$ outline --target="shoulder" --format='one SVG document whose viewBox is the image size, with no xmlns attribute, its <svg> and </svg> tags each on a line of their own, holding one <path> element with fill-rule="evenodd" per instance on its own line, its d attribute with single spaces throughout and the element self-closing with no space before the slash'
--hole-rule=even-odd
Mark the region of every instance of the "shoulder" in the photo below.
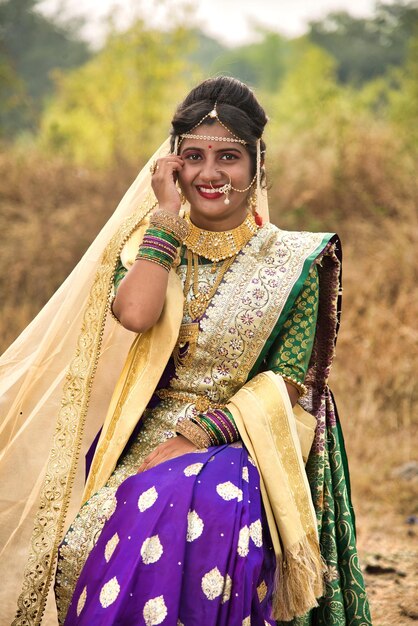
<svg viewBox="0 0 418 626">
<path fill-rule="evenodd" d="M 301 231 L 290 231 L 281 229 L 270 223 L 259 229 L 257 236 L 261 252 L 265 254 L 293 256 L 294 255 L 301 257 L 315 257 L 322 254 L 328 245 L 338 240 L 338 236 L 334 233 Z"/>
</svg>

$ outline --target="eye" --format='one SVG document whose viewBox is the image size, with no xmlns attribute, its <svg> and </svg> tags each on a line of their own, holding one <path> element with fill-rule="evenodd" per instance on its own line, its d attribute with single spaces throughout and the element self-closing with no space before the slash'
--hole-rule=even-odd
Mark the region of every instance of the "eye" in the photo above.
<svg viewBox="0 0 418 626">
<path fill-rule="evenodd" d="M 187 160 L 196 161 L 200 159 L 201 157 L 202 156 L 198 153 L 187 153 L 183 158 Z"/>
<path fill-rule="evenodd" d="M 235 160 L 239 158 L 236 154 L 232 153 L 225 153 L 221 155 L 221 160 Z"/>
</svg>

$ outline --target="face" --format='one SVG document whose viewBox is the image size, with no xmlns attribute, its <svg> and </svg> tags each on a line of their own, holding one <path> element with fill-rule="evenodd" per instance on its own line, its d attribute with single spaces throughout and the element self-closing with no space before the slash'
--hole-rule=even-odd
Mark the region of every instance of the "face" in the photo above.
<svg viewBox="0 0 418 626">
<path fill-rule="evenodd" d="M 231 181 L 232 186 L 238 189 L 245 189 L 252 181 L 250 156 L 244 145 L 233 142 L 186 138 L 180 144 L 179 154 L 184 161 L 184 165 L 179 175 L 179 183 L 191 207 L 191 218 L 194 224 L 207 230 L 229 230 L 239 225 L 244 221 L 247 211 L 247 200 L 249 192 L 241 193 L 231 190 L 229 194 L 229 204 L 225 204 L 225 194 L 215 191 Z M 212 125 L 202 125 L 191 132 L 197 135 L 205 135 L 221 137 L 231 137 L 231 133 L 217 122 Z"/>
</svg>

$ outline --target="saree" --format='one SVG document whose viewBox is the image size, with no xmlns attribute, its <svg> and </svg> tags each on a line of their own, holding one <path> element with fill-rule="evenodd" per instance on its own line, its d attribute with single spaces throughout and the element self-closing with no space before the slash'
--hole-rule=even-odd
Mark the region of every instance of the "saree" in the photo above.
<svg viewBox="0 0 418 626">
<path fill-rule="evenodd" d="M 83 283 L 82 306 L 75 309 L 69 298 L 63 319 L 57 317 L 53 305 L 47 313 L 52 319 L 42 348 L 26 359 L 33 378 L 21 379 L 12 369 L 7 381 L 13 392 L 19 384 L 21 391 L 11 409 L 9 422 L 7 411 L 3 430 L 6 442 L 13 444 L 24 428 L 32 441 L 31 428 L 39 428 L 39 421 L 28 421 L 27 415 L 37 417 L 44 398 L 48 396 L 48 411 L 43 413 L 45 420 L 54 410 L 57 394 L 64 383 L 64 395 L 49 459 L 50 438 L 46 436 L 41 455 L 41 469 L 29 471 L 36 479 L 31 496 L 6 509 L 12 536 L 5 544 L 5 554 L 11 555 L 15 545 L 11 513 L 23 520 L 36 509 L 37 493 L 42 494 L 31 541 L 25 526 L 26 541 L 31 547 L 15 624 L 40 624 L 45 610 L 46 597 L 63 528 L 77 509 L 77 498 L 82 480 L 76 470 L 78 453 L 86 450 L 99 426 L 114 385 L 132 336 L 105 317 L 117 258 L 127 239 L 136 231 L 146 227 L 146 217 L 155 205 L 152 197 L 131 214 L 135 204 L 150 182 L 140 178 L 129 191 L 102 238 L 106 247 L 98 245 L 88 253 L 71 284 L 74 288 L 84 280 L 83 268 L 89 280 Z M 327 478 L 327 459 L 329 416 L 332 409 L 327 383 L 338 324 L 338 251 L 328 236 L 279 232 L 289 241 L 272 261 L 293 262 L 298 258 L 293 279 L 282 292 L 282 303 L 257 341 L 250 342 L 255 348 L 246 362 L 247 374 L 241 377 L 238 387 L 262 371 L 273 325 L 278 324 L 277 311 L 286 317 L 313 261 L 317 262 L 321 277 L 320 312 L 314 348 L 307 377 L 308 393 L 301 405 L 318 420 L 316 440 L 308 462 L 308 473 L 321 532 L 321 545 L 324 559 L 329 553 L 327 591 L 318 608 L 305 619 L 311 620 L 316 611 L 322 611 L 329 623 L 346 624 L 347 607 L 363 619 L 352 624 L 367 623 L 366 606 L 360 572 L 351 566 L 356 563 L 356 551 L 348 532 L 341 536 L 349 548 L 337 549 L 336 529 L 340 511 L 335 508 L 335 522 L 328 515 L 327 541 L 323 540 L 327 517 L 324 513 L 324 491 Z M 102 457 L 106 464 L 100 464 L 100 447 L 87 484 L 90 494 L 102 488 L 113 472 L 133 430 L 132 423 L 124 433 L 121 421 L 109 441 L 113 444 Z M 182 312 L 160 319 L 158 330 L 163 330 L 166 341 L 159 345 L 161 365 L 146 380 L 151 396 L 174 349 Z M 73 334 L 78 333 L 76 353 L 68 368 L 65 358 L 58 362 L 50 348 L 57 336 L 65 355 L 74 349 Z M 332 432 L 337 460 L 342 445 L 338 422 L 334 419 L 336 425 Z M 348 476 L 344 462 L 338 469 L 344 473 L 338 480 L 338 493 L 347 485 Z M 175 277 L 170 277 L 167 304 L 177 289 Z M 350 557 L 350 571 L 345 572 L 344 561 L 337 554 L 345 551 Z M 309 240 L 312 245 L 306 257 L 300 254 L 302 242 Z M 83 425 L 90 404 L 89 418 L 97 417 L 87 424 L 86 437 L 82 438 Z M 4 607 L 16 596 L 6 585 Z M 15 445 L 5 447 L 5 458 L 13 458 Z M 327 483 L 327 494 L 335 504 L 333 483 Z M 62 327 L 74 327 L 71 337 L 62 336 Z M 248 303 L 242 302 L 244 319 L 248 320 Z M 344 521 L 352 528 L 352 519 L 344 512 Z M 30 333 L 30 328 L 19 344 L 24 346 Z M 343 503 L 349 502 L 349 494 L 342 493 Z M 17 361 L 13 352 L 6 365 Z M 71 293 L 63 288 L 52 304 L 63 294 Z M 74 479 L 79 486 L 70 494 Z M 113 431 L 104 427 L 104 438 Z M 338 569 L 338 577 L 333 576 L 333 568 Z M 134 424 L 138 423 L 138 412 L 134 418 Z M 82 320 L 81 332 L 76 329 Z M 271 258 L 264 250 L 265 260 Z M 95 275 L 90 268 L 98 268 Z M 265 546 L 270 543 L 266 535 Z M 270 291 L 276 290 L 273 282 Z M 46 420 L 44 433 L 49 426 Z M 45 314 L 41 321 L 47 322 Z"/>
<path fill-rule="evenodd" d="M 337 294 L 335 287 L 331 289 L 330 273 L 338 279 L 339 266 L 335 250 L 335 243 L 328 243 L 332 237 L 319 234 L 307 234 L 286 233 L 268 225 L 244 249 L 221 285 L 214 299 L 213 305 L 202 321 L 202 338 L 191 367 L 181 368 L 171 380 L 171 387 L 178 392 L 190 393 L 191 389 L 216 401 L 224 401 L 232 396 L 232 403 L 227 406 L 232 407 L 238 400 L 234 401 L 234 393 L 242 387 L 246 380 L 252 379 L 256 385 L 257 377 L 251 375 L 257 362 L 265 360 L 266 352 L 274 337 L 273 329 L 277 329 L 283 322 L 314 260 L 324 268 L 323 276 L 334 299 Z M 211 600 L 217 597 L 222 600 L 219 605 L 211 603 L 218 617 L 209 623 L 243 623 L 247 618 L 258 624 L 256 608 L 251 612 L 251 594 L 245 593 L 238 586 L 237 597 L 244 595 L 247 599 L 247 605 L 242 612 L 242 607 L 234 609 L 231 601 L 223 612 L 225 600 L 223 594 L 226 587 L 237 585 L 236 581 L 241 578 L 233 568 L 227 574 L 225 568 L 218 565 L 202 574 L 201 570 L 196 571 L 191 565 L 189 575 L 182 579 L 182 585 L 176 587 L 174 579 L 164 594 L 164 567 L 162 563 L 156 567 L 155 579 L 160 582 L 152 592 L 155 597 L 149 598 L 144 607 L 141 593 L 137 605 L 133 601 L 126 603 L 124 599 L 129 592 L 129 597 L 139 596 L 132 579 L 138 576 L 138 581 L 148 581 L 149 576 L 153 579 L 145 564 L 146 574 L 139 575 L 144 568 L 144 561 L 137 563 L 136 568 L 130 570 L 129 576 L 123 574 L 117 566 L 111 571 L 106 568 L 106 577 L 110 587 L 101 586 L 103 574 L 96 576 L 96 589 L 92 584 L 93 572 L 102 572 L 103 558 L 109 545 L 111 550 L 118 546 L 121 555 L 125 552 L 119 542 L 119 520 L 122 521 L 130 503 L 135 510 L 137 492 L 133 504 L 125 483 L 137 486 L 144 495 L 147 491 L 144 487 L 145 476 L 135 476 L 134 469 L 139 466 L 144 456 L 158 444 L 169 429 L 173 429 L 176 418 L 185 416 L 193 410 L 193 398 L 187 403 L 172 400 L 160 403 L 154 410 L 145 413 L 145 422 L 137 440 L 132 444 L 125 458 L 102 489 L 93 495 L 92 501 L 88 499 L 79 515 L 78 526 L 76 522 L 62 548 L 58 578 L 58 595 L 68 604 L 70 598 L 65 599 L 62 583 L 65 579 L 67 567 L 67 581 L 70 576 L 68 570 L 75 569 L 76 587 L 65 624 L 95 623 L 91 620 L 97 619 L 99 623 L 113 623 L 112 620 L 127 619 L 137 619 L 142 611 L 145 623 L 161 623 L 147 621 L 148 609 L 154 615 L 147 603 L 155 600 L 156 604 L 154 608 L 163 621 L 167 619 L 167 623 L 176 623 L 177 617 L 181 623 L 195 623 L 190 618 L 194 614 L 187 606 L 182 589 L 189 589 L 193 581 L 200 580 L 204 590 L 205 576 L 211 574 L 216 578 L 214 571 L 218 574 L 217 594 Z M 116 402 L 112 405 L 111 418 L 106 421 L 96 453 L 96 467 L 90 468 L 90 486 L 87 482 L 87 499 L 100 484 L 100 475 L 102 480 L 108 475 L 120 456 L 120 446 L 114 446 L 115 439 L 125 441 L 130 434 L 137 418 L 134 411 L 132 424 L 129 426 L 130 413 L 127 405 L 137 406 L 137 399 L 131 388 L 123 394 L 121 390 L 119 395 L 124 397 L 123 407 L 125 411 L 122 419 L 119 413 L 116 427 L 112 427 L 112 419 L 118 411 Z M 76 566 L 75 561 L 80 558 L 80 544 L 86 543 L 86 536 L 80 543 L 80 528 L 89 524 L 92 517 L 98 517 L 93 511 L 101 510 L 107 501 L 116 499 L 117 504 L 113 504 L 109 519 L 102 520 L 103 523 L 96 524 L 94 532 L 99 535 L 99 539 L 92 549 L 84 568 L 85 556 Z M 155 544 L 153 550 L 155 562 L 163 560 L 167 550 L 163 548 L 161 537 L 164 533 L 164 522 L 155 526 L 161 528 L 161 532 L 151 536 L 140 534 L 140 542 L 146 554 L 149 542 Z M 261 585 L 266 592 L 264 596 L 269 603 L 264 609 L 264 621 L 270 614 L 272 588 L 271 563 L 269 577 L 263 569 L 262 581 L 257 573 L 253 579 L 252 587 Z M 326 326 L 327 318 L 335 333 L 336 317 L 329 308 L 329 302 L 323 300 L 326 304 L 327 316 L 321 306 L 320 323 L 323 341 L 325 335 L 330 333 Z M 227 499 L 232 500 L 241 492 L 242 478 L 218 484 L 219 489 L 227 489 Z M 181 465 L 187 464 L 183 471 L 195 472 L 203 479 L 207 472 L 208 464 L 182 459 Z M 310 382 L 318 383 L 317 377 L 326 371 L 320 367 L 321 363 L 316 356 L 310 369 Z M 226 550 L 226 554 L 243 550 L 238 539 L 247 536 L 252 524 L 242 526 L 238 534 L 237 545 L 234 550 L 230 547 Z M 184 510 L 175 518 L 177 523 L 184 523 L 189 514 L 197 514 L 191 505 L 191 501 L 187 500 Z M 158 490 L 158 479 L 160 471 L 167 473 L 167 468 L 156 468 L 145 473 L 156 484 L 149 488 Z M 188 563 L 198 563 L 199 559 L 191 559 L 188 554 L 193 552 L 184 548 L 181 539 L 176 539 L 176 547 L 181 550 Z M 248 436 L 243 433 L 251 432 L 253 419 L 247 422 L 247 430 L 243 424 L 239 428 L 241 437 L 248 443 Z M 238 327 L 245 330 L 244 338 L 241 343 L 238 358 L 236 336 Z M 221 460 L 228 453 L 214 455 L 212 451 L 207 451 L 211 460 L 219 459 L 219 465 L 223 464 Z M 263 471 L 263 478 L 270 479 L 272 466 Z M 247 469 L 253 461 L 249 456 L 242 461 Z M 194 598 L 197 606 L 204 615 L 204 604 L 197 604 L 197 591 Z M 217 501 L 211 501 L 209 508 L 217 512 Z M 272 549 L 268 535 L 264 542 L 260 541 L 260 545 L 267 545 Z M 232 344 L 234 348 L 229 355 L 225 346 Z M 255 289 L 259 298 L 251 299 L 250 295 Z M 210 539 L 210 533 L 208 544 L 216 546 L 218 541 Z M 315 354 L 325 346 L 316 344 Z M 71 553 L 77 553 L 77 558 L 71 563 Z M 264 500 L 265 503 L 274 500 L 274 495 Z M 333 352 L 333 341 L 326 347 Z M 122 432 L 123 426 L 128 427 L 124 438 Z M 173 614 L 173 602 L 177 607 L 177 613 Z M 265 552 L 262 562 L 269 562 Z M 165 517 L 164 509 L 156 514 Z M 266 298 L 259 297 L 264 288 Z M 171 473 L 173 463 L 170 461 L 168 469 Z M 194 503 L 198 497 L 194 492 L 192 499 Z M 292 254 L 292 247 L 296 248 L 298 254 Z M 275 523 L 269 525 L 274 534 Z M 200 523 L 204 525 L 203 516 L 198 518 Z M 181 616 L 184 612 L 187 619 L 183 622 Z M 303 569 L 301 561 L 298 562 L 298 569 Z M 122 492 L 124 505 L 120 506 Z M 132 613 L 128 612 L 127 604 L 131 607 Z M 245 514 L 241 510 L 237 518 Z M 135 520 L 134 513 L 128 518 Z M 178 480 L 183 477 L 180 470 Z M 128 541 L 134 536 L 130 532 Z M 159 423 L 160 433 L 156 435 Z M 120 582 L 121 577 L 124 581 L 123 587 Z M 253 502 L 254 492 L 249 501 Z M 260 608 L 256 601 L 253 606 Z M 271 508 L 267 513 L 271 518 Z M 223 535 L 228 535 L 223 527 Z M 209 278 L 211 272 L 205 272 Z M 228 368 L 232 362 L 236 365 Z M 295 491 L 302 492 L 303 487 Z M 265 385 L 262 394 L 266 393 Z M 237 399 L 242 392 L 238 391 Z M 106 430 L 112 434 L 110 438 Z M 259 453 L 259 459 L 264 455 Z M 93 546 L 91 539 L 88 543 Z M 169 516 L 173 525 L 173 518 Z M 223 613 L 229 617 L 222 617 Z M 189 457 L 198 455 L 185 455 Z M 252 437 L 255 442 L 257 437 Z M 89 600 L 92 593 L 93 599 Z M 81 576 L 78 576 L 82 568 Z"/>
</svg>

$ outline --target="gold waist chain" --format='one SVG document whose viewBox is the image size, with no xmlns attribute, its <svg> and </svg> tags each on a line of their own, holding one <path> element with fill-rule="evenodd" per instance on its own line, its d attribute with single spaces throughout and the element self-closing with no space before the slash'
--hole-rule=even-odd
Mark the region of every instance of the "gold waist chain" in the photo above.
<svg viewBox="0 0 418 626">
<path fill-rule="evenodd" d="M 170 399 L 183 401 L 194 405 L 199 412 L 206 412 L 210 408 L 217 409 L 221 409 L 225 407 L 225 404 L 221 404 L 213 402 L 206 396 L 192 393 L 176 391 L 169 389 L 160 389 L 155 392 L 160 399 Z"/>
</svg>

